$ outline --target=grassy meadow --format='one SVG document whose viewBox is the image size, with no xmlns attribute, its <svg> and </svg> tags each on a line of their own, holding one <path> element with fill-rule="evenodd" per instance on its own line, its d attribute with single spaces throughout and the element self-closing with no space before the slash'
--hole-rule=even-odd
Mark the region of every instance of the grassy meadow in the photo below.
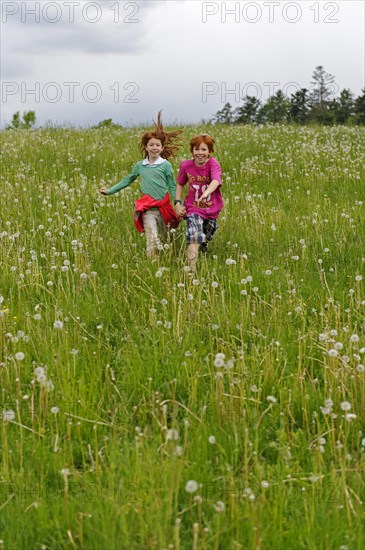
<svg viewBox="0 0 365 550">
<path fill-rule="evenodd" d="M 219 228 L 207 256 L 199 258 L 196 274 L 185 268 L 185 223 L 171 234 L 158 259 L 146 260 L 144 235 L 138 234 L 133 223 L 133 202 L 140 194 L 138 181 L 121 193 L 103 198 L 97 190 L 121 180 L 139 159 L 138 140 L 143 129 L 45 129 L 2 132 L 0 222 L 0 358 L 1 398 L 0 549 L 181 550 L 262 550 L 301 549 L 352 550 L 364 548 L 365 452 L 365 249 L 364 242 L 365 167 L 364 130 L 359 128 L 270 126 L 265 127 L 209 126 L 184 128 L 184 146 L 173 163 L 176 174 L 181 160 L 189 157 L 188 140 L 197 133 L 209 131 L 216 139 L 216 155 L 222 166 L 225 207 L 219 219 Z"/>
</svg>

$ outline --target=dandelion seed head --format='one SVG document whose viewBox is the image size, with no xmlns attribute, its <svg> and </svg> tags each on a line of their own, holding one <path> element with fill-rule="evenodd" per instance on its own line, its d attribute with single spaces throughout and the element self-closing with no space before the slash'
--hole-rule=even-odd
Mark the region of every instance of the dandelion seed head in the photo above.
<svg viewBox="0 0 365 550">
<path fill-rule="evenodd" d="M 191 494 L 197 491 L 198 487 L 198 483 L 194 480 L 190 480 L 186 483 L 185 487 L 185 491 Z"/>
<path fill-rule="evenodd" d="M 10 410 L 7 410 L 3 411 L 3 418 L 4 422 L 13 421 L 15 418 L 15 413 L 14 411 L 9 409 Z"/>
<path fill-rule="evenodd" d="M 168 429 L 167 431 L 166 438 L 167 440 L 172 441 L 177 441 L 179 438 L 179 432 L 175 429 Z"/>
<path fill-rule="evenodd" d="M 268 402 L 273 404 L 277 402 L 277 401 L 276 397 L 275 397 L 271 395 L 270 395 L 266 397 L 266 399 Z"/>
<path fill-rule="evenodd" d="M 225 504 L 221 501 L 217 501 L 217 502 L 214 507 L 216 512 L 219 513 L 224 512 L 225 508 Z"/>
</svg>

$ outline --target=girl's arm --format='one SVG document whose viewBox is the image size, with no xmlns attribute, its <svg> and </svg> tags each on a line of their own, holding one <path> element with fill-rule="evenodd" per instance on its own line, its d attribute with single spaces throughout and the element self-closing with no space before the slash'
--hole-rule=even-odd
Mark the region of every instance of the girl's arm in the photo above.
<svg viewBox="0 0 365 550">
<path fill-rule="evenodd" d="M 198 203 L 202 202 L 204 200 L 212 193 L 221 185 L 221 182 L 215 179 L 211 181 L 211 182 L 207 188 L 204 192 L 199 198 L 197 202 Z"/>
<path fill-rule="evenodd" d="M 125 177 L 125 178 L 108 190 L 103 187 L 99 192 L 105 195 L 110 195 L 115 193 L 127 187 L 132 184 L 139 175 L 139 166 L 137 163 L 130 174 Z"/>
<path fill-rule="evenodd" d="M 199 203 L 203 201 L 221 185 L 221 168 L 219 162 L 215 158 L 211 158 L 210 161 L 211 165 L 210 172 L 212 180 L 207 188 L 198 200 L 197 202 Z"/>
<path fill-rule="evenodd" d="M 187 177 L 182 163 L 180 166 L 179 173 L 177 178 L 176 197 L 176 201 L 181 201 L 183 193 L 183 187 L 187 181 Z M 186 215 L 186 210 L 185 206 L 183 206 L 182 202 L 175 204 L 175 211 L 178 217 L 183 217 Z"/>
</svg>

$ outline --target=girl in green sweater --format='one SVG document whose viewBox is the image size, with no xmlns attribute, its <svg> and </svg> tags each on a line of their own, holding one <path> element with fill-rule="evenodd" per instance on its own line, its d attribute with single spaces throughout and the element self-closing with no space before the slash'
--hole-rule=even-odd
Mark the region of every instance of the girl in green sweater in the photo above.
<svg viewBox="0 0 365 550">
<path fill-rule="evenodd" d="M 151 132 L 146 132 L 141 136 L 140 143 L 141 153 L 145 158 L 137 163 L 130 174 L 110 189 L 101 188 L 100 193 L 104 195 L 111 195 L 129 186 L 140 176 L 140 188 L 143 196 L 135 202 L 134 222 L 137 230 L 146 234 L 146 248 L 148 257 L 153 257 L 157 251 L 163 248 L 160 237 L 165 237 L 167 226 L 176 227 L 180 221 L 171 204 L 170 195 L 175 202 L 176 196 L 176 183 L 172 166 L 167 159 L 175 154 L 180 145 L 173 142 L 180 135 L 182 131 L 166 132 L 163 128 L 160 111 L 158 115 L 158 119 L 155 130 Z"/>
</svg>

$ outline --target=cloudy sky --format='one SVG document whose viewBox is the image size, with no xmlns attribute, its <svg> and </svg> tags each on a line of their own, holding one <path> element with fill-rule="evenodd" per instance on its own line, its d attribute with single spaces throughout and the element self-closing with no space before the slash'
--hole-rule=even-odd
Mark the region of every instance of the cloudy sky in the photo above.
<svg viewBox="0 0 365 550">
<path fill-rule="evenodd" d="M 228 101 L 234 108 L 242 104 L 242 98 L 247 94 L 265 99 L 280 88 L 289 96 L 301 87 L 310 87 L 313 70 L 320 64 L 336 78 L 333 93 L 349 87 L 357 97 L 365 86 L 364 63 L 364 42 L 365 0 L 306 0 L 290 1 L 268 0 L 244 1 L 154 0 L 138 1 L 105 0 L 1 1 L 1 126 L 9 122 L 16 111 L 36 110 L 38 122 L 87 126 L 108 118 L 123 124 L 139 124 L 151 121 L 162 108 L 165 122 L 197 122 L 208 119 Z"/>
</svg>

